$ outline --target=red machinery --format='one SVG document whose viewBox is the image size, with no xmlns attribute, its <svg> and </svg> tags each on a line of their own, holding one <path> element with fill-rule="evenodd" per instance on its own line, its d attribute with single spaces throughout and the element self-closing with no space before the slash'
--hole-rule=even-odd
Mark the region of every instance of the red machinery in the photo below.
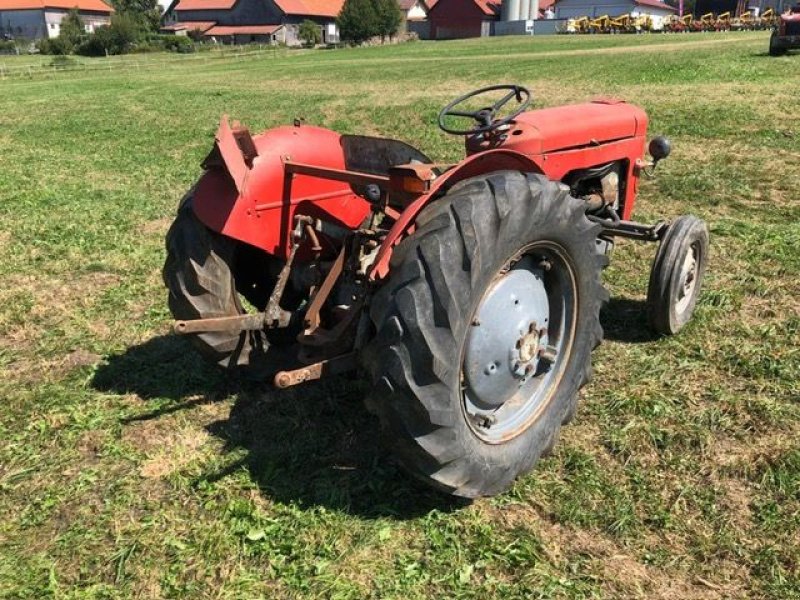
<svg viewBox="0 0 800 600">
<path fill-rule="evenodd" d="M 599 279 L 616 236 L 659 243 L 647 290 L 650 322 L 660 334 L 673 334 L 683 327 L 693 312 L 707 260 L 708 233 L 701 220 L 688 216 L 650 226 L 630 220 L 640 178 L 670 153 L 664 137 L 650 141 L 651 161 L 643 157 L 648 119 L 643 109 L 607 98 L 577 105 L 527 111 L 531 93 L 518 85 L 484 87 L 457 99 L 440 111 L 439 126 L 448 133 L 466 136 L 466 158 L 457 164 L 437 164 L 411 146 L 397 140 L 340 134 L 299 122 L 254 136 L 223 118 L 202 177 L 183 202 L 167 238 L 168 256 L 163 272 L 177 333 L 188 334 L 205 357 L 231 370 L 241 370 L 284 387 L 362 366 L 374 385 L 366 404 L 378 416 L 401 463 L 416 476 L 453 494 L 471 497 L 501 492 L 553 447 L 559 430 L 575 413 L 578 390 L 589 380 L 591 350 L 602 340 L 598 309 L 608 296 Z M 458 119 L 469 119 L 470 125 L 456 129 Z M 466 108 L 480 99 L 479 109 Z"/>
<path fill-rule="evenodd" d="M 780 56 L 785 54 L 789 49 L 800 49 L 800 2 L 788 9 L 785 13 L 780 15 L 777 26 L 773 31 L 770 38 L 769 53 L 772 56 Z"/>
</svg>

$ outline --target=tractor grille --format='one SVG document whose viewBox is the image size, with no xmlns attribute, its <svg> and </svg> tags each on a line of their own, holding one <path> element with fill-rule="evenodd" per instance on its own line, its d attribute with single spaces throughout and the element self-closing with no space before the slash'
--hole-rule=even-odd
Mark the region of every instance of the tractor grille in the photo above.
<svg viewBox="0 0 800 600">
<path fill-rule="evenodd" d="M 785 35 L 800 35 L 800 21 L 792 21 L 786 23 L 785 30 Z"/>
</svg>

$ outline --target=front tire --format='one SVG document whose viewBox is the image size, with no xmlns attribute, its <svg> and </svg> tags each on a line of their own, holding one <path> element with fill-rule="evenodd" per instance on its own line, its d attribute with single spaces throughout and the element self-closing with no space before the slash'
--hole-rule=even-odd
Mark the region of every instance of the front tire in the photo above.
<svg viewBox="0 0 800 600">
<path fill-rule="evenodd" d="M 439 489 L 461 497 L 494 495 L 509 488 L 517 476 L 529 471 L 554 444 L 560 428 L 574 413 L 579 389 L 590 379 L 590 353 L 603 339 L 598 310 L 607 295 L 600 282 L 600 271 L 608 260 L 594 249 L 600 227 L 586 219 L 584 202 L 569 196 L 565 188 L 540 176 L 506 171 L 459 182 L 418 217 L 416 232 L 397 247 L 392 258 L 390 278 L 374 298 L 370 314 L 378 333 L 363 355 L 374 386 L 367 405 L 379 415 L 388 443 L 405 469 Z"/>
<path fill-rule="evenodd" d="M 658 333 L 665 336 L 677 334 L 690 320 L 694 311 L 701 288 L 708 258 L 709 238 L 708 229 L 702 220 L 692 215 L 683 215 L 673 221 L 660 243 L 652 266 L 648 289 L 647 307 L 650 325 Z"/>
</svg>

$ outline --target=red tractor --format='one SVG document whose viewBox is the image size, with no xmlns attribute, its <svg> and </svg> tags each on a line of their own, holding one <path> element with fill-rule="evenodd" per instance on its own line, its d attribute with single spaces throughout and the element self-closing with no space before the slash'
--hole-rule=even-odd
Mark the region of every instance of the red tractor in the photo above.
<svg viewBox="0 0 800 600">
<path fill-rule="evenodd" d="M 515 85 L 498 85 L 474 91 L 451 102 L 439 113 L 439 125 L 446 133 L 466 137 L 466 157 L 457 164 L 437 163 L 403 141 L 338 133 L 298 122 L 255 135 L 223 118 L 200 180 L 186 196 L 167 237 L 168 255 L 163 273 L 177 334 L 187 334 L 205 357 L 227 369 L 272 380 L 279 389 L 363 366 L 373 386 L 365 404 L 379 417 L 388 443 L 404 468 L 439 489 L 465 498 L 501 493 L 553 448 L 561 426 L 575 415 L 579 389 L 590 380 L 592 350 L 601 342 L 600 307 L 608 298 L 600 277 L 616 237 L 659 243 L 649 280 L 648 301 L 650 321 L 659 334 L 674 334 L 686 324 L 694 310 L 707 260 L 708 234 L 704 223 L 692 215 L 650 225 L 630 221 L 640 178 L 670 153 L 668 140 L 656 137 L 649 145 L 650 160 L 643 158 L 648 118 L 643 110 L 621 101 L 605 99 L 568 106 L 529 111 L 530 91 Z"/>
<path fill-rule="evenodd" d="M 800 49 L 800 2 L 788 9 L 785 13 L 780 15 L 776 28 L 773 31 L 770 38 L 769 53 L 772 56 L 780 56 L 785 54 L 789 49 Z"/>
</svg>

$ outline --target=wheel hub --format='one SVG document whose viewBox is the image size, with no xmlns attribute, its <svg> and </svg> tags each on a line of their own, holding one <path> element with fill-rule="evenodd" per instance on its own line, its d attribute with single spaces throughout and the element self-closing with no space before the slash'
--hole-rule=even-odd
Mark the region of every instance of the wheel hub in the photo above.
<svg viewBox="0 0 800 600">
<path fill-rule="evenodd" d="M 685 311 L 693 295 L 695 285 L 698 262 L 697 254 L 698 250 L 693 244 L 687 253 L 681 266 L 678 293 L 676 307 L 676 312 L 681 313 Z"/>
<path fill-rule="evenodd" d="M 500 277 L 486 293 L 477 311 L 468 335 L 463 368 L 467 395 L 478 410 L 490 410 L 500 407 L 516 394 L 523 385 L 540 371 L 540 356 L 548 341 L 547 325 L 549 321 L 549 305 L 542 272 L 538 269 L 515 268 Z"/>
<path fill-rule="evenodd" d="M 517 345 L 519 350 L 520 360 L 524 362 L 529 362 L 538 354 L 539 348 L 539 342 L 540 336 L 539 332 L 536 328 L 536 323 L 532 322 L 529 327 L 529 332 L 518 340 Z"/>
</svg>

